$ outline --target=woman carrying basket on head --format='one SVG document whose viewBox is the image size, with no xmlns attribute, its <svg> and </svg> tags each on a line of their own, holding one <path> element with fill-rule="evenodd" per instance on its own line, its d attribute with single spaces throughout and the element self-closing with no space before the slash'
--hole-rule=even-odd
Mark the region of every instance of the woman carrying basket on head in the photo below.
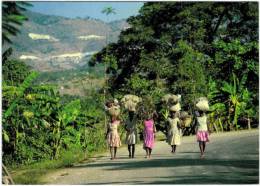
<svg viewBox="0 0 260 186">
<path fill-rule="evenodd" d="M 175 153 L 176 149 L 176 147 L 180 145 L 181 143 L 181 137 L 182 133 L 181 128 L 181 122 L 179 118 L 179 114 L 180 106 L 178 102 L 177 104 L 171 107 L 170 110 L 170 117 L 167 119 L 168 123 L 167 127 L 168 131 L 167 139 L 169 146 L 170 144 L 172 148 L 171 152 L 174 153 Z"/>
<path fill-rule="evenodd" d="M 205 149 L 206 147 L 206 142 L 209 142 L 209 134 L 210 136 L 209 124 L 206 113 L 209 109 L 208 101 L 207 98 L 202 97 L 201 99 L 200 97 L 196 105 L 196 106 L 198 110 L 196 118 L 196 136 L 197 140 L 199 143 L 200 153 L 201 153 L 200 157 L 203 158 L 204 158 Z"/>
<path fill-rule="evenodd" d="M 128 117 L 125 123 L 126 135 L 126 143 L 128 146 L 129 158 L 134 158 L 135 152 L 135 145 L 137 141 L 137 115 L 135 114 L 137 105 L 142 99 L 135 95 L 127 94 L 129 95 L 125 95 L 121 100 L 122 105 L 124 106 L 127 111 L 128 109 Z"/>
<path fill-rule="evenodd" d="M 115 98 L 114 102 L 110 102 L 107 106 L 108 106 L 107 108 L 108 112 L 111 117 L 111 121 L 108 123 L 106 136 L 107 142 L 110 148 L 111 161 L 112 160 L 116 158 L 117 148 L 121 146 L 121 142 L 119 133 L 118 132 L 118 128 L 120 124 L 120 119 L 119 121 L 118 117 L 120 113 L 120 107 L 117 100 Z"/>
</svg>

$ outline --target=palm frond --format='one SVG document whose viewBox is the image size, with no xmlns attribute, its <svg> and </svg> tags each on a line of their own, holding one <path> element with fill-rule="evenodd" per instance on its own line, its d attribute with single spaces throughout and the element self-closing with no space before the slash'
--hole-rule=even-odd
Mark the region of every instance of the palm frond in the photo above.
<svg viewBox="0 0 260 186">
<path fill-rule="evenodd" d="M 11 57 L 12 51 L 13 51 L 11 47 L 8 48 L 8 49 L 3 52 L 2 57 L 2 64 L 4 64 L 7 60 L 10 55 Z"/>
</svg>

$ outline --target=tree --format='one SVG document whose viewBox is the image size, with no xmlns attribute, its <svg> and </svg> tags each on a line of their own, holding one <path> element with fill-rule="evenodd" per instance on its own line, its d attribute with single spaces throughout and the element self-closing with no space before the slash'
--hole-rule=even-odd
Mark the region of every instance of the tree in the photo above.
<svg viewBox="0 0 260 186">
<path fill-rule="evenodd" d="M 105 15 L 116 14 L 115 11 L 115 9 L 110 6 L 111 7 L 105 7 L 102 11 L 102 13 L 107 14 Z"/>
<path fill-rule="evenodd" d="M 19 30 L 19 26 L 21 26 L 24 21 L 28 20 L 23 14 L 22 12 L 27 10 L 26 9 L 25 7 L 33 6 L 30 3 L 26 2 L 3 2 L 2 5 L 2 45 L 4 45 L 8 43 L 12 43 L 11 38 L 12 36 L 16 36 L 20 31 Z M 7 60 L 8 57 L 12 54 L 12 50 L 11 47 L 8 47 L 2 54 L 2 63 L 4 64 Z"/>
<path fill-rule="evenodd" d="M 20 32 L 18 27 L 22 25 L 22 23 L 26 20 L 28 20 L 23 14 L 22 12 L 27 10 L 26 9 L 25 7 L 33 6 L 30 3 L 26 2 L 3 2 L 2 7 L 3 14 L 2 21 L 2 27 L 3 31 L 2 32 L 2 44 L 5 44 L 6 42 L 11 43 L 10 35 L 11 36 L 15 36 L 16 34 Z"/>
<path fill-rule="evenodd" d="M 222 86 L 223 81 L 229 82 L 233 81 L 232 71 L 239 77 L 247 76 L 245 86 L 252 94 L 253 105 L 258 105 L 258 45 L 258 31 L 257 27 L 258 23 L 258 15 L 257 4 L 252 2 L 147 2 L 140 10 L 138 15 L 128 18 L 129 28 L 121 32 L 117 43 L 111 43 L 91 59 L 90 64 L 104 63 L 105 53 L 109 53 L 113 58 L 117 68 L 109 78 L 109 92 L 119 97 L 124 93 L 134 92 L 140 96 L 151 94 L 153 99 L 157 100 L 162 95 L 166 93 L 183 93 L 183 101 L 182 106 L 186 109 L 196 97 L 210 94 L 209 79 L 213 79 L 216 84 L 216 90 L 220 90 Z M 216 98 L 212 98 L 213 103 L 223 102 L 228 99 L 228 94 L 224 94 Z M 155 105 L 160 103 L 156 100 Z"/>
</svg>

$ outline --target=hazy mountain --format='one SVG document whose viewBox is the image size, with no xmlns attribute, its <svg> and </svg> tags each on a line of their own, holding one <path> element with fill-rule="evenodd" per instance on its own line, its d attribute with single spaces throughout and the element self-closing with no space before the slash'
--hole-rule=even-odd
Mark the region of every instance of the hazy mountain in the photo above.
<svg viewBox="0 0 260 186">
<path fill-rule="evenodd" d="M 46 15 L 29 11 L 25 13 L 29 20 L 23 24 L 21 32 L 13 41 L 14 54 L 38 71 L 54 71 L 72 69 L 86 64 L 90 56 L 104 47 L 106 43 L 107 32 L 108 34 L 108 42 L 116 42 L 121 31 L 129 26 L 125 20 L 121 20 L 108 23 L 96 19 L 92 19 L 88 17 L 84 18 L 67 18 L 58 16 Z"/>
</svg>

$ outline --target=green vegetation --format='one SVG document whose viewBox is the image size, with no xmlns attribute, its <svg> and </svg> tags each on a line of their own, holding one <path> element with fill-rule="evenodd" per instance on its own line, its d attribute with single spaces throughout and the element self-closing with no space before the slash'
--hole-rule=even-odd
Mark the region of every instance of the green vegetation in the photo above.
<svg viewBox="0 0 260 186">
<path fill-rule="evenodd" d="M 101 64 L 94 67 L 88 67 L 87 65 L 77 69 L 66 70 L 62 71 L 54 72 L 44 72 L 40 73 L 38 77 L 35 82 L 35 84 L 46 83 L 53 83 L 55 84 L 60 81 L 68 81 L 75 78 L 77 79 L 81 79 L 87 77 L 94 79 L 94 78 L 101 79 L 104 77 L 104 66 L 105 65 Z"/>
<path fill-rule="evenodd" d="M 3 16 L 3 20 L 2 18 L 3 24 L 2 22 L 3 25 L 2 30 L 3 28 L 2 35 L 2 42 L 4 45 L 7 41 L 7 43 L 12 43 L 11 38 L 11 36 L 15 36 L 20 32 L 19 30 L 19 26 L 21 26 L 25 20 L 29 20 L 23 15 L 23 13 L 21 12 L 26 11 L 26 7 L 31 6 L 31 4 L 27 2 L 6 2 L 2 4 Z"/>
<path fill-rule="evenodd" d="M 230 130 L 250 127 L 250 122 L 258 126 L 258 81 L 259 77 L 258 50 L 258 14 L 257 3 L 251 2 L 172 2 L 164 2 L 154 3 L 145 3 L 139 12 L 139 15 L 128 18 L 129 28 L 121 33 L 118 42 L 110 44 L 92 58 L 89 64 L 94 65 L 98 63 L 108 63 L 108 72 L 111 76 L 109 83 L 109 93 L 116 98 L 121 98 L 125 93 L 135 94 L 142 97 L 149 95 L 154 101 L 160 114 L 160 123 L 163 122 L 164 109 L 161 105 L 160 99 L 166 93 L 182 94 L 182 108 L 192 114 L 194 110 L 194 100 L 200 96 L 207 96 L 210 100 L 211 109 L 210 120 L 216 130 Z M 107 62 L 108 58 L 114 59 Z M 245 121 L 250 121 L 246 125 Z"/>
<path fill-rule="evenodd" d="M 55 73 L 43 73 L 39 74 L 33 71 L 21 61 L 10 57 L 11 47 L 3 55 L 3 85 L 2 89 L 3 113 L 2 137 L 3 141 L 3 163 L 14 171 L 15 181 L 22 184 L 40 183 L 39 177 L 51 170 L 65 166 L 70 166 L 74 163 L 85 159 L 93 153 L 102 151 L 106 147 L 105 138 L 104 99 L 116 98 L 121 99 L 124 94 L 134 94 L 144 99 L 140 110 L 156 109 L 159 114 L 157 129 L 165 132 L 165 118 L 170 113 L 161 105 L 161 99 L 166 93 L 182 94 L 182 108 L 192 115 L 194 111 L 194 100 L 200 96 L 205 96 L 209 98 L 211 110 L 209 114 L 212 126 L 217 131 L 228 131 L 254 127 L 258 126 L 259 102 L 258 83 L 259 79 L 258 48 L 258 14 L 257 3 L 251 2 L 150 2 L 144 4 L 140 11 L 139 15 L 131 17 L 127 20 L 131 27 L 121 33 L 119 41 L 108 45 L 92 58 L 88 66 L 78 69 Z M 83 87 L 95 82 L 96 89 L 91 86 L 85 89 L 86 96 L 61 95 L 58 89 L 61 81 L 68 82 L 73 80 L 72 84 L 65 84 L 65 88 L 69 88 L 73 83 Z M 45 23 L 40 17 L 36 20 L 42 24 L 56 23 L 56 18 Z M 5 33 L 15 36 L 19 29 L 13 33 L 6 28 Z M 114 10 L 110 7 L 103 11 L 109 15 Z M 2 14 L 5 21 L 12 14 Z M 124 136 L 124 129 L 120 127 L 120 136 Z M 2 6 L 7 7 L 9 2 L 4 2 Z M 21 15 L 20 22 L 27 19 Z M 123 113 L 121 118 L 125 119 L 127 113 Z M 5 37 L 5 46 L 10 37 Z M 103 71 L 107 72 L 104 79 Z M 99 86 L 105 82 L 105 87 Z M 143 125 L 138 125 L 139 131 Z"/>
<path fill-rule="evenodd" d="M 24 184 L 40 182 L 38 176 L 45 174 L 48 170 L 66 166 L 70 166 L 75 162 L 82 160 L 90 156 L 92 152 L 97 152 L 105 148 L 103 113 L 103 109 L 100 95 L 94 91 L 89 92 L 88 97 L 61 97 L 54 82 L 61 77 L 57 76 L 52 79 L 46 79 L 46 81 L 54 81 L 53 85 L 41 84 L 37 78 L 39 74 L 33 71 L 21 61 L 11 58 L 10 55 L 2 55 L 5 60 L 3 64 L 3 117 L 3 125 L 2 129 L 3 133 L 3 163 L 13 170 L 15 177 L 15 182 Z M 62 76 L 69 78 L 71 74 L 80 73 L 80 78 L 87 75 L 91 78 L 101 78 L 102 70 L 102 64 L 100 69 L 91 67 L 86 69 L 63 73 Z M 9 6 L 9 2 L 3 4 L 3 6 Z M 10 14 L 4 14 L 6 17 Z M 47 74 L 42 74 L 46 77 Z M 17 175 L 15 171 L 18 171 Z"/>
</svg>

